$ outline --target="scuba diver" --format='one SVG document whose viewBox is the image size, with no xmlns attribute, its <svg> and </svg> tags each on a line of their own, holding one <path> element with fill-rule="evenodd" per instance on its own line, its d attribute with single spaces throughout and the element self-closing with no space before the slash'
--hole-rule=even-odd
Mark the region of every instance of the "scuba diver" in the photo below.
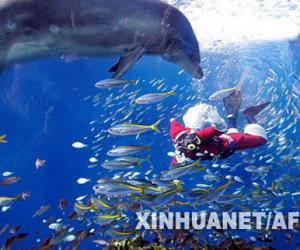
<svg viewBox="0 0 300 250">
<path fill-rule="evenodd" d="M 269 102 L 247 108 L 242 112 L 246 117 L 248 124 L 244 129 L 244 133 L 240 133 L 237 128 L 237 122 L 238 112 L 240 108 L 242 99 L 240 89 L 236 89 L 230 94 L 222 99 L 227 115 L 229 128 L 226 134 L 227 127 L 226 123 L 220 116 L 216 108 L 212 106 L 203 104 L 202 109 L 205 109 L 206 118 L 200 118 L 211 124 L 209 127 L 196 130 L 188 126 L 184 127 L 173 118 L 170 120 L 171 124 L 170 134 L 175 148 L 175 152 L 169 152 L 168 155 L 174 158 L 171 165 L 184 163 L 201 159 L 202 160 L 211 160 L 219 158 L 224 159 L 231 155 L 236 151 L 257 147 L 267 143 L 267 138 L 265 129 L 257 123 L 256 117 L 264 108 L 270 104 Z M 188 118 L 195 119 L 196 114 L 191 114 Z M 185 121 L 186 126 L 189 123 Z"/>
</svg>

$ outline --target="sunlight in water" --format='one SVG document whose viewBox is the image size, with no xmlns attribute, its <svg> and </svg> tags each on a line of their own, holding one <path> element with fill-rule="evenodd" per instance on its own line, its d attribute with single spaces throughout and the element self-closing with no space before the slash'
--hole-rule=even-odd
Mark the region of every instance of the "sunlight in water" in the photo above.
<svg viewBox="0 0 300 250">
<path fill-rule="evenodd" d="M 233 44 L 242 44 L 259 41 L 270 41 L 288 39 L 296 37 L 300 32 L 300 0 L 219 0 L 212 0 L 208 1 L 202 0 L 166 0 L 167 2 L 176 6 L 186 15 L 191 22 L 194 29 L 200 42 L 202 49 L 209 50 L 218 49 Z"/>
</svg>

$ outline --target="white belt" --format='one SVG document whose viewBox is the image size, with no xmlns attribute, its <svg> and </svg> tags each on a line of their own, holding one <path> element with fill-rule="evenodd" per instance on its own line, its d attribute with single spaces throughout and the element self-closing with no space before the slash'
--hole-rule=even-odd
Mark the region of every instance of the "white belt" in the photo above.
<svg viewBox="0 0 300 250">
<path fill-rule="evenodd" d="M 230 136 L 226 134 L 223 134 L 220 136 L 219 137 L 227 139 L 228 143 L 231 144 L 229 143 L 233 142 L 233 140 Z"/>
</svg>

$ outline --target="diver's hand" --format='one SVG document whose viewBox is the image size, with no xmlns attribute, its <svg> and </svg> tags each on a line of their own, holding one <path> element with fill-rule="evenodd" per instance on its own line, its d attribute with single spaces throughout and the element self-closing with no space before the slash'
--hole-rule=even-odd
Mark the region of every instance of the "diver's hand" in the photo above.
<svg viewBox="0 0 300 250">
<path fill-rule="evenodd" d="M 224 119 L 221 118 L 219 123 L 213 123 L 212 126 L 214 126 L 216 129 L 217 130 L 221 132 L 226 132 L 227 130 L 227 126 L 224 120 Z"/>
<path fill-rule="evenodd" d="M 186 158 L 184 154 L 176 150 L 175 152 L 170 152 L 166 153 L 169 155 L 167 156 L 174 157 L 175 157 L 178 164 L 181 164 L 186 162 L 190 159 L 188 158 Z"/>
<path fill-rule="evenodd" d="M 216 108 L 211 106 L 207 109 L 208 119 L 207 117 L 206 122 L 210 123 L 213 126 L 219 131 L 224 132 L 227 130 L 227 126 L 224 120 L 224 119 L 221 118 Z"/>
</svg>

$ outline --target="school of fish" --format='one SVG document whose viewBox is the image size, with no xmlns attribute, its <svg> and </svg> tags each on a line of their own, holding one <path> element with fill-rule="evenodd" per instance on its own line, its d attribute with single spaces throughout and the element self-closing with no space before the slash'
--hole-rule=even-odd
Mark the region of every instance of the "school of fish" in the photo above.
<svg viewBox="0 0 300 250">
<path fill-rule="evenodd" d="M 288 81 L 276 73 L 284 71 L 284 66 L 279 63 L 266 69 L 262 77 L 263 82 L 257 83 L 256 90 L 250 92 L 253 103 L 260 101 L 262 97 L 272 100 L 273 104 L 259 117 L 259 123 L 267 128 L 269 142 L 263 149 L 259 148 L 241 152 L 225 160 L 216 159 L 212 162 L 197 162 L 169 167 L 169 159 L 166 154 L 171 147 L 168 131 L 169 127 L 168 118 L 181 116 L 190 104 L 199 100 L 199 92 L 188 90 L 186 86 L 178 84 L 170 89 L 169 84 L 162 79 L 152 79 L 148 84 L 154 91 L 147 94 L 140 85 L 145 84 L 145 80 L 119 80 L 109 79 L 96 83 L 95 95 L 88 96 L 83 100 L 92 103 L 93 107 L 102 111 L 96 120 L 89 121 L 91 136 L 79 139 L 70 145 L 75 150 L 87 150 L 90 155 L 87 165 L 86 176 L 78 176 L 77 183 L 85 191 L 74 200 L 63 199 L 54 204 L 41 204 L 31 215 L 35 221 L 40 220 L 54 234 L 43 239 L 38 238 L 35 244 L 40 249 L 46 249 L 68 245 L 73 249 L 80 249 L 81 242 L 88 240 L 101 247 L 110 245 L 112 240 L 134 239 L 147 235 L 158 238 L 161 245 L 167 245 L 168 240 L 189 246 L 196 243 L 191 238 L 202 240 L 201 232 L 192 232 L 180 231 L 171 236 L 163 235 L 157 231 L 136 231 L 135 226 L 136 220 L 134 211 L 175 211 L 180 207 L 201 212 L 211 210 L 219 212 L 228 211 L 283 211 L 288 203 L 293 204 L 291 208 L 299 209 L 300 203 L 299 182 L 300 146 L 299 142 L 300 122 L 300 77 L 296 76 L 293 70 L 287 74 Z M 8 234 L 2 249 L 9 249 L 16 243 L 28 237 L 28 232 L 19 233 L 20 225 L 12 226 L 4 223 L 0 234 Z M 220 242 L 225 246 L 238 239 L 241 235 L 213 230 L 204 239 L 205 244 Z M 20 193 L 10 197 L 0 195 L 0 207 L 3 214 L 17 202 L 26 203 L 30 193 L 20 189 Z M 238 89 L 245 91 L 239 84 L 234 87 L 216 85 L 214 94 L 206 93 L 206 100 L 218 101 Z M 12 168 L 2 172 L 0 186 L 7 187 L 23 181 Z M 270 230 L 252 230 L 250 240 L 254 242 L 266 243 L 276 241 Z M 48 167 L 45 160 L 37 159 L 33 168 L 37 170 L 41 167 Z M 0 138 L 0 147 L 4 147 L 10 143 L 9 136 L 3 135 Z M 287 241 L 291 241 L 292 233 L 299 233 L 300 225 L 292 232 L 285 231 Z M 61 209 L 61 217 L 50 216 L 54 207 Z M 88 169 L 97 169 L 98 175 L 89 174 Z M 157 166 L 157 157 L 165 162 L 163 166 Z M 120 143 L 119 137 L 126 138 L 126 143 Z M 160 114 L 157 118 L 152 116 L 153 111 Z M 92 186 L 86 194 L 85 185 Z M 172 99 L 172 106 L 167 105 L 168 99 Z M 191 84 L 199 86 L 196 79 Z M 166 141 L 158 145 L 156 141 Z M 76 222 L 80 222 L 79 229 Z"/>
</svg>

